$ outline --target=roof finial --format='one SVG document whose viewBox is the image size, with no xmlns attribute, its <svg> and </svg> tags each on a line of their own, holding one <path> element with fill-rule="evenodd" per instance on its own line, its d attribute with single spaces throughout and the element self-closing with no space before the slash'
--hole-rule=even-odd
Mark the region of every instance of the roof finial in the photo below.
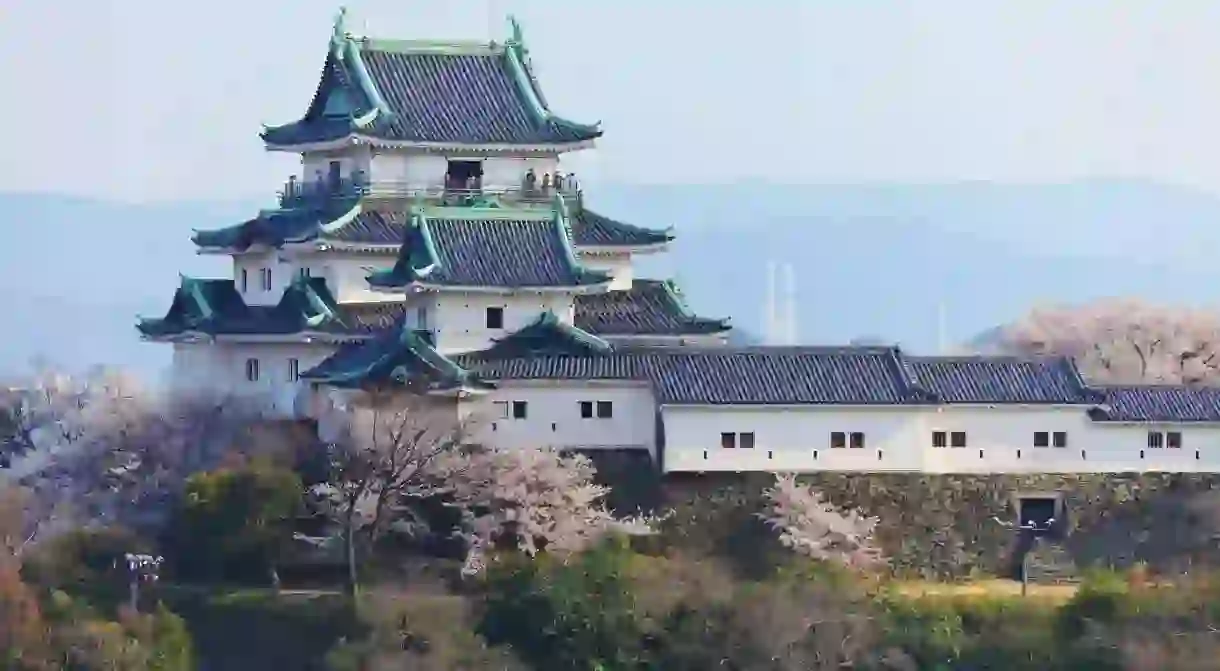
<svg viewBox="0 0 1220 671">
<path fill-rule="evenodd" d="M 347 9 L 346 6 L 340 6 L 333 25 L 331 43 L 337 54 L 347 37 L 346 22 Z"/>
<path fill-rule="evenodd" d="M 510 33 L 509 44 L 514 46 L 519 50 L 520 56 L 522 61 L 528 63 L 528 50 L 525 45 L 521 27 L 515 16 L 510 14 L 508 18 L 510 29 Z"/>
</svg>

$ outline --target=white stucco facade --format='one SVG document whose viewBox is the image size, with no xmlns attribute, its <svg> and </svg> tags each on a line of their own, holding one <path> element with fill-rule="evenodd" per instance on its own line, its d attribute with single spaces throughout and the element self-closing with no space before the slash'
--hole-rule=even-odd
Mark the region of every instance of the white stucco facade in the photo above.
<svg viewBox="0 0 1220 671">
<path fill-rule="evenodd" d="M 965 473 L 1067 473 L 1149 471 L 1220 472 L 1220 399 L 1214 405 L 1216 422 L 1168 424 L 1096 422 L 1075 373 L 1031 393 L 1049 399 L 1075 384 L 1077 405 L 952 403 L 918 380 L 897 352 L 890 368 L 851 364 L 806 365 L 778 350 L 748 353 L 723 365 L 701 367 L 693 358 L 650 368 L 652 353 L 632 349 L 599 379 L 577 379 L 551 372 L 501 380 L 486 376 L 490 391 L 442 364 L 428 370 L 449 370 L 444 396 L 425 400 L 429 418 L 470 419 L 477 441 L 506 450 L 539 447 L 590 450 L 636 450 L 648 453 L 665 472 L 812 471 Z M 291 326 L 257 335 L 249 324 L 271 323 L 285 291 L 300 277 L 322 278 L 340 313 L 386 315 L 383 303 L 393 303 L 403 329 L 425 332 L 436 353 L 405 337 L 416 363 L 483 350 L 550 313 L 549 328 L 565 332 L 589 351 L 606 354 L 613 348 L 564 328 L 575 322 L 576 288 L 512 289 L 536 283 L 508 279 L 499 287 L 433 287 L 401 293 L 371 290 L 366 279 L 371 272 L 393 267 L 399 250 L 382 228 L 357 243 L 335 233 L 354 218 L 322 222 L 296 221 L 278 237 L 238 228 L 238 235 L 213 235 L 203 253 L 231 254 L 233 283 L 184 280 L 174 305 L 191 304 L 156 329 L 141 330 L 148 339 L 172 342 L 174 388 L 228 395 L 271 416 L 315 418 L 324 438 L 358 413 L 360 392 L 340 391 L 298 379 L 349 342 L 374 342 L 365 323 L 326 331 L 319 319 L 335 317 L 334 303 L 297 314 Z M 302 171 L 291 179 L 283 203 L 300 205 L 314 198 L 348 197 L 355 182 L 366 189 L 360 208 L 386 208 L 401 216 L 417 204 L 506 209 L 569 208 L 571 193 L 558 200 L 547 189 L 521 189 L 530 170 L 542 187 L 544 176 L 567 172 L 559 162 L 562 151 L 591 146 L 594 140 L 553 144 L 460 145 L 450 142 L 366 141 L 350 138 L 268 148 L 300 151 Z M 677 349 L 698 346 L 721 351 L 726 332 L 719 325 L 687 328 L 691 322 L 658 319 L 647 305 L 631 303 L 622 329 L 605 328 L 613 345 Z M 611 292 L 633 287 L 633 254 L 657 252 L 666 243 L 620 231 L 619 237 L 602 234 L 604 246 L 575 249 L 584 267 L 612 275 Z M 881 399 L 867 405 L 810 401 L 802 405 L 667 402 L 675 398 L 846 398 L 835 393 L 850 387 L 855 397 Z M 988 398 L 1001 396 L 1022 385 L 1021 371 L 1001 373 L 977 373 Z M 488 200 L 446 197 L 447 176 L 475 177 Z M 236 306 L 245 323 L 225 331 L 210 320 L 219 303 L 232 306 L 234 288 L 246 306 Z M 510 255 L 500 244 L 461 256 L 488 263 Z M 303 281 L 293 290 L 316 307 L 322 293 Z M 429 233 L 420 233 L 433 267 L 441 264 Z M 395 367 L 402 372 L 398 351 L 376 361 Z M 973 373 L 945 374 L 948 387 Z M 1008 396 L 1016 399 L 1038 385 L 1036 380 Z M 537 99 L 527 109 L 551 117 Z M 330 379 L 338 386 L 351 380 L 341 375 Z M 572 250 L 562 235 L 565 260 Z M 548 341 L 537 352 L 553 354 Z M 493 227 L 501 221 L 476 219 Z"/>
</svg>

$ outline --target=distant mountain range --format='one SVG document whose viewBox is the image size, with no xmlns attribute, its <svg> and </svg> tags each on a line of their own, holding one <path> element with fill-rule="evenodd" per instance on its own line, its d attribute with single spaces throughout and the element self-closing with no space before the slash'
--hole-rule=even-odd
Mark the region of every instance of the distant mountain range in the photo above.
<svg viewBox="0 0 1220 671">
<path fill-rule="evenodd" d="M 1211 304 L 1220 288 L 1220 273 L 1211 257 L 1220 246 L 1220 198 L 1199 191 L 1135 181 L 1091 181 L 1059 185 L 1000 184 L 795 186 L 760 184 L 661 186 L 616 185 L 590 189 L 589 206 L 604 214 L 647 226 L 675 226 L 678 238 L 668 258 L 645 258 L 640 263 L 640 275 L 676 276 L 695 310 L 709 316 L 728 316 L 751 337 L 762 337 L 767 261 L 788 261 L 796 268 L 799 335 L 804 342 L 843 343 L 858 339 L 895 341 L 915 350 L 933 350 L 940 340 L 938 314 L 943 306 L 945 334 L 950 342 L 963 342 L 1040 304 L 1129 294 L 1157 301 Z M 192 229 L 219 227 L 250 217 L 264 202 L 131 205 L 52 195 L 0 194 L 0 275 L 7 290 L 0 369 L 12 370 L 39 356 L 72 368 L 104 361 L 155 372 L 169 359 L 165 348 L 139 343 L 132 326 L 137 314 L 154 315 L 166 310 L 180 273 L 223 277 L 230 271 L 226 260 L 196 256 L 189 239 Z"/>
</svg>

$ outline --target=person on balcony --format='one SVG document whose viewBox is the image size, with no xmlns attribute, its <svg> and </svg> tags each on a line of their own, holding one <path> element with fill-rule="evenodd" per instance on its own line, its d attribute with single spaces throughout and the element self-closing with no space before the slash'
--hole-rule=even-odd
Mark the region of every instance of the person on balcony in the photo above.
<svg viewBox="0 0 1220 671">
<path fill-rule="evenodd" d="M 564 183 L 564 178 L 562 173 L 557 171 L 554 177 L 554 189 L 559 192 L 563 193 Z"/>
<path fill-rule="evenodd" d="M 531 195 L 536 189 L 538 180 L 534 169 L 530 168 L 525 175 L 523 179 L 523 189 L 527 195 Z"/>
<path fill-rule="evenodd" d="M 550 173 L 544 173 L 541 184 L 541 188 L 544 192 L 548 192 L 551 187 L 551 177 Z"/>
</svg>

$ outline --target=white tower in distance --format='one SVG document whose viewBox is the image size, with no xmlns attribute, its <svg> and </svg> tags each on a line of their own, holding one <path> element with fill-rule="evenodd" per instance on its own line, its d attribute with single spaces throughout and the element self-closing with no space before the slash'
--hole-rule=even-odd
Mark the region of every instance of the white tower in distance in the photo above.
<svg viewBox="0 0 1220 671">
<path fill-rule="evenodd" d="M 766 345 L 775 346 L 788 346 L 797 344 L 798 325 L 796 315 L 796 294 L 795 271 L 792 263 L 769 261 L 768 265 L 763 338 Z M 781 290 L 780 283 L 781 269 L 783 276 L 783 285 Z"/>
</svg>

